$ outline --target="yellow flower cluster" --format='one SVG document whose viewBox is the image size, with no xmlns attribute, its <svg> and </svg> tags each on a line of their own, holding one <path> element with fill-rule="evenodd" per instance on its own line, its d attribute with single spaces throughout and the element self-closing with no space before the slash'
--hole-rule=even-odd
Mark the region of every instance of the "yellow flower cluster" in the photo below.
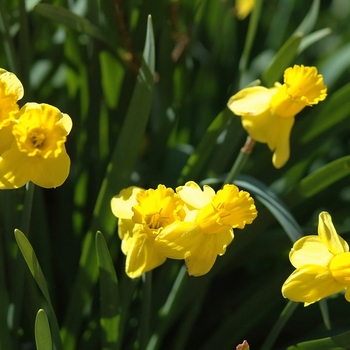
<svg viewBox="0 0 350 350">
<path fill-rule="evenodd" d="M 66 179 L 69 173 L 70 165 L 70 159 L 66 152 L 65 145 L 66 138 L 72 127 L 72 120 L 67 114 L 63 114 L 56 108 L 47 104 L 27 103 L 20 110 L 17 103 L 23 96 L 24 92 L 23 87 L 16 75 L 0 68 L 0 189 L 13 189 L 21 187 L 30 181 L 41 187 L 48 188 L 60 186 Z"/>
<path fill-rule="evenodd" d="M 178 187 L 175 191 L 160 184 L 157 189 L 143 189 L 136 187 L 131 187 L 124 189 L 110 201 L 113 214 L 119 218 L 119 235 L 122 240 L 121 250 L 126 256 L 126 272 L 129 277 L 136 278 L 164 263 L 167 258 L 185 260 L 190 275 L 197 276 L 203 275 L 210 271 L 215 262 L 218 255 L 223 255 L 234 237 L 233 228 L 243 229 L 246 224 L 251 224 L 257 215 L 253 199 L 246 191 L 241 191 L 234 185 L 228 184 L 216 193 L 210 186 L 204 186 L 203 190 L 194 182 L 188 182 L 183 186 Z"/>
<path fill-rule="evenodd" d="M 333 225 L 331 217 L 327 212 L 321 212 L 319 216 L 318 236 L 312 235 L 304 237 L 295 242 L 289 256 L 292 264 L 296 269 L 283 284 L 282 289 L 283 296 L 295 302 L 304 302 L 305 307 L 306 306 L 333 294 L 346 290 L 345 297 L 350 303 L 350 256 L 349 247 L 346 241 L 338 235 Z"/>
<path fill-rule="evenodd" d="M 228 104 L 229 109 L 235 114 L 242 117 L 242 125 L 252 138 L 257 141 L 262 143 L 266 143 L 273 153 L 272 163 L 276 168 L 280 168 L 288 161 L 290 153 L 289 140 L 291 130 L 295 120 L 294 116 L 307 106 L 312 106 L 325 99 L 327 95 L 327 87 L 323 82 L 322 74 L 318 74 L 316 67 L 308 67 L 296 65 L 285 70 L 284 75 L 284 84 L 276 83 L 273 88 L 268 88 L 260 86 L 245 88 L 229 99 Z"/>
</svg>

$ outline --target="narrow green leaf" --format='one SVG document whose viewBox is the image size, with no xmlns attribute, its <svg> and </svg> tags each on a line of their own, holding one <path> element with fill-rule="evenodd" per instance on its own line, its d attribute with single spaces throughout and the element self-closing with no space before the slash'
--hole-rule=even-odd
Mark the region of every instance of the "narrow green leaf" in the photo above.
<svg viewBox="0 0 350 350">
<path fill-rule="evenodd" d="M 294 34 L 301 33 L 305 35 L 309 33 L 313 28 L 314 27 L 318 17 L 319 10 L 320 4 L 320 0 L 314 0 L 311 7 L 309 11 L 301 23 L 297 28 L 294 33 Z"/>
<path fill-rule="evenodd" d="M 119 332 L 120 317 L 118 281 L 111 257 L 105 240 L 101 232 L 96 232 L 96 248 L 100 279 L 100 302 L 101 312 L 100 323 L 102 330 L 102 350 L 108 350 L 117 349 L 120 335 Z"/>
<path fill-rule="evenodd" d="M 53 5 L 47 4 L 39 4 L 34 7 L 34 11 L 47 18 L 51 20 L 56 21 L 72 29 L 77 31 L 88 35 L 105 43 L 105 38 L 98 28 L 94 26 L 91 22 L 86 19 L 82 17 L 77 15 L 69 10 L 65 8 Z"/>
<path fill-rule="evenodd" d="M 48 319 L 44 310 L 40 309 L 37 314 L 36 316 L 35 325 L 35 338 L 37 350 L 52 350 L 52 341 L 50 329 Z"/>
<path fill-rule="evenodd" d="M 298 32 L 288 39 L 276 54 L 274 59 L 269 67 L 265 71 L 262 75 L 262 80 L 264 84 L 269 87 L 273 85 L 275 82 L 280 80 L 282 76 L 284 71 L 287 67 L 291 65 L 298 53 L 300 43 L 304 35 Z"/>
<path fill-rule="evenodd" d="M 337 350 L 345 350 L 350 348 L 350 331 L 346 332 L 338 335 L 325 338 L 308 341 L 302 342 L 287 348 L 289 350 L 300 350 L 298 349 L 307 350 L 315 350 L 313 349 L 322 350 L 330 350 L 328 349 Z"/>
<path fill-rule="evenodd" d="M 40 289 L 48 302 L 51 303 L 49 292 L 47 286 L 42 270 L 38 261 L 35 253 L 29 241 L 26 237 L 20 230 L 16 229 L 14 233 L 17 243 L 26 262 L 29 269 Z"/>
<path fill-rule="evenodd" d="M 330 34 L 331 34 L 332 30 L 329 28 L 326 28 L 319 30 L 308 35 L 303 38 L 300 44 L 298 54 L 299 54 L 313 44 L 322 39 L 326 36 Z"/>
<path fill-rule="evenodd" d="M 267 208 L 276 219 L 281 225 L 284 229 L 286 233 L 293 243 L 297 240 L 302 236 L 302 231 L 299 225 L 296 221 L 286 205 L 263 183 L 256 179 L 249 176 L 244 175 L 240 175 L 237 180 L 233 181 L 236 185 L 245 189 L 248 191 Z"/>
<path fill-rule="evenodd" d="M 349 117 L 350 103 L 350 83 L 348 83 L 335 92 L 324 101 L 323 107 L 310 123 L 307 128 L 308 131 L 304 135 L 301 139 L 301 143 L 305 144 L 316 137 L 325 132 L 335 125 L 343 121 Z"/>
<path fill-rule="evenodd" d="M 14 233 L 15 234 L 15 238 L 22 254 L 26 262 L 28 267 L 45 298 L 49 305 L 52 319 L 52 326 L 55 349 L 62 350 L 63 348 L 56 316 L 52 306 L 49 293 L 45 279 L 42 270 L 38 261 L 35 253 L 28 239 L 20 230 L 16 229 Z"/>
<path fill-rule="evenodd" d="M 77 337 L 81 324 L 82 311 L 87 303 L 91 301 L 91 290 L 98 278 L 98 271 L 94 239 L 94 234 L 99 230 L 108 234 L 107 241 L 115 230 L 117 219 L 111 212 L 110 203 L 111 198 L 123 188 L 130 184 L 130 178 L 138 159 L 151 108 L 155 65 L 155 54 L 154 37 L 151 16 L 148 20 L 143 60 L 129 106 L 126 117 L 118 138 L 99 193 L 94 210 L 90 229 L 84 241 L 80 261 L 78 274 L 67 314 L 67 318 L 62 332 L 62 336 L 66 350 L 75 349 Z"/>
<path fill-rule="evenodd" d="M 284 200 L 294 207 L 296 205 L 305 199 L 313 196 L 334 183 L 341 179 L 350 174 L 350 156 L 345 156 L 327 164 L 304 178 L 285 196 Z"/>
</svg>

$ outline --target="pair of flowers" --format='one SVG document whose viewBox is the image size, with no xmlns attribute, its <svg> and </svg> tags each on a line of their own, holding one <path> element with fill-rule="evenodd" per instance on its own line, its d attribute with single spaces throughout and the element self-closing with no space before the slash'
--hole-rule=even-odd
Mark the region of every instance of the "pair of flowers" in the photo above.
<svg viewBox="0 0 350 350">
<path fill-rule="evenodd" d="M 136 187 L 130 187 L 123 190 L 110 201 L 113 214 L 119 218 L 119 235 L 122 240 L 121 248 L 126 257 L 126 272 L 129 277 L 136 278 L 164 263 L 167 258 L 185 260 L 190 275 L 197 276 L 204 275 L 212 268 L 218 255 L 223 255 L 234 237 L 233 229 L 237 228 L 242 229 L 256 218 L 257 214 L 253 199 L 248 192 L 241 191 L 234 185 L 228 184 L 216 193 L 210 186 L 204 186 L 203 190 L 194 182 L 187 182 L 184 186 L 180 186 L 175 191 L 160 184 L 156 189 L 147 190 Z"/>
<path fill-rule="evenodd" d="M 60 112 L 57 108 L 47 104 L 27 103 L 20 109 L 17 102 L 24 96 L 24 89 L 16 75 L 0 68 L 0 189 L 12 189 L 21 187 L 30 181 L 41 187 L 48 188 L 60 186 L 66 179 L 69 173 L 70 165 L 70 159 L 66 152 L 65 146 L 66 138 L 72 127 L 72 120 L 68 115 Z"/>
</svg>

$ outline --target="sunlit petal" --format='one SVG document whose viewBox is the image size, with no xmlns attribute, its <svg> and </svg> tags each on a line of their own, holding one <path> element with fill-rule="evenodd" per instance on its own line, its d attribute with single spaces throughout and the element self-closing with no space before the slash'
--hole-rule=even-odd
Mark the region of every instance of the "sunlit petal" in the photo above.
<svg viewBox="0 0 350 350">
<path fill-rule="evenodd" d="M 204 185 L 203 192 L 199 185 L 194 182 L 190 181 L 185 184 L 185 186 L 179 186 L 176 190 L 182 200 L 188 205 L 194 208 L 199 209 L 210 203 L 212 199 L 216 192 L 209 186 Z"/>
<path fill-rule="evenodd" d="M 118 195 L 114 196 L 111 200 L 111 209 L 114 215 L 119 218 L 131 219 L 134 214 L 132 210 L 133 206 L 137 205 L 137 201 L 136 196 L 142 189 L 138 187 L 132 186 L 122 190 Z"/>
</svg>

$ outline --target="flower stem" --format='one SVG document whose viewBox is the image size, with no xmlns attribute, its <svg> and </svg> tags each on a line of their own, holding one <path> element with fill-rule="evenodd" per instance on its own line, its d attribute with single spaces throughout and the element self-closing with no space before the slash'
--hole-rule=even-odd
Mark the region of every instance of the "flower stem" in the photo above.
<svg viewBox="0 0 350 350">
<path fill-rule="evenodd" d="M 285 325 L 286 323 L 292 315 L 299 303 L 289 301 L 283 310 L 278 319 L 265 340 L 261 348 L 261 350 L 270 350 L 274 344 L 278 336 Z"/>
<path fill-rule="evenodd" d="M 247 160 L 253 149 L 256 142 L 249 135 L 244 145 L 241 149 L 239 154 L 236 160 L 231 169 L 224 182 L 226 184 L 233 183 L 233 182 L 245 164 Z"/>
<path fill-rule="evenodd" d="M 149 327 L 151 320 L 151 308 L 152 286 L 152 271 L 142 274 L 143 287 L 142 290 L 143 291 L 142 296 L 142 304 L 141 317 L 140 324 L 141 322 L 140 333 L 140 348 L 145 349 L 149 340 L 150 332 L 150 327 Z"/>
</svg>

